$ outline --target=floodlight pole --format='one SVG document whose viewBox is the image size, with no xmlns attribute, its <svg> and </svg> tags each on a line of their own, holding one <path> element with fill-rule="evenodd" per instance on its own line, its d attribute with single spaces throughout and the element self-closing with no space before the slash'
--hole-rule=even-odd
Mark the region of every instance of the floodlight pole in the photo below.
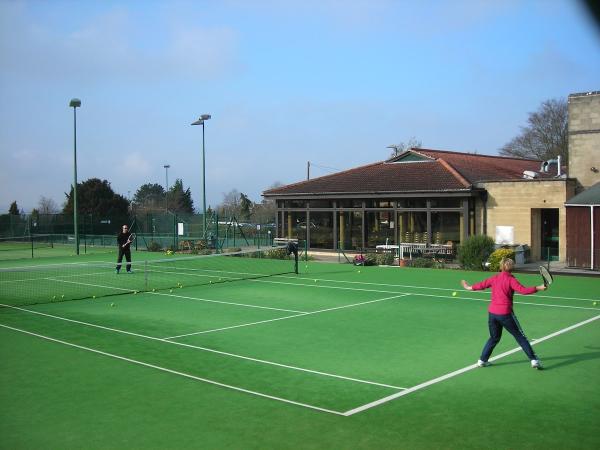
<svg viewBox="0 0 600 450">
<path fill-rule="evenodd" d="M 166 183 L 165 200 L 165 204 L 166 210 L 168 213 L 168 192 L 169 188 L 168 179 L 168 170 L 170 167 L 170 165 L 164 165 L 163 167 L 165 168 L 166 174 Z"/>
<path fill-rule="evenodd" d="M 77 199 L 77 150 L 76 127 L 76 108 L 81 106 L 81 100 L 75 98 L 70 101 L 69 107 L 73 107 L 74 117 L 74 174 L 73 197 L 74 230 L 75 238 L 76 254 L 79 255 L 79 240 Z"/>
<path fill-rule="evenodd" d="M 202 159 L 203 181 L 203 238 L 206 239 L 207 235 L 206 231 L 207 227 L 206 212 L 206 186 L 205 163 L 205 128 L 204 130 L 205 121 L 210 119 L 212 115 L 202 114 L 199 119 L 190 125 L 202 125 Z"/>
</svg>

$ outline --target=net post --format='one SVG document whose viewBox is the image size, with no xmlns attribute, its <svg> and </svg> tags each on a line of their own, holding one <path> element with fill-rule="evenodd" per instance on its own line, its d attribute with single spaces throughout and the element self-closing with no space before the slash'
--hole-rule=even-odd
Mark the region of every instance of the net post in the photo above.
<svg viewBox="0 0 600 450">
<path fill-rule="evenodd" d="M 298 252 L 296 251 L 294 255 L 294 273 L 297 274 L 298 274 Z"/>
</svg>

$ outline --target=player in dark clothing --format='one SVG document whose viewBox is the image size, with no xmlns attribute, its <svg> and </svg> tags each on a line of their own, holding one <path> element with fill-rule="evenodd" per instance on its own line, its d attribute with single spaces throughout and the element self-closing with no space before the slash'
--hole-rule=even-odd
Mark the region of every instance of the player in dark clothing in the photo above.
<svg viewBox="0 0 600 450">
<path fill-rule="evenodd" d="M 116 273 L 119 274 L 122 264 L 121 264 L 124 255 L 127 262 L 126 269 L 127 273 L 132 273 L 131 268 L 131 255 L 130 246 L 132 241 L 131 234 L 127 225 L 123 225 L 122 230 L 117 237 L 118 249 L 119 249 L 116 269 Z"/>
</svg>

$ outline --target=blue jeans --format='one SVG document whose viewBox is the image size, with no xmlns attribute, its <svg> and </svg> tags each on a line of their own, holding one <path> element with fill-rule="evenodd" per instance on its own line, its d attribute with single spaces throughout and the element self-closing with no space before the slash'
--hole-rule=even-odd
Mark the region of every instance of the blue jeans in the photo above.
<svg viewBox="0 0 600 450">
<path fill-rule="evenodd" d="M 483 349 L 480 359 L 485 362 L 487 362 L 496 345 L 497 345 L 501 338 L 503 328 L 513 335 L 516 340 L 530 360 L 538 359 L 522 330 L 514 314 L 500 315 L 489 313 L 488 322 L 490 336 Z"/>
</svg>

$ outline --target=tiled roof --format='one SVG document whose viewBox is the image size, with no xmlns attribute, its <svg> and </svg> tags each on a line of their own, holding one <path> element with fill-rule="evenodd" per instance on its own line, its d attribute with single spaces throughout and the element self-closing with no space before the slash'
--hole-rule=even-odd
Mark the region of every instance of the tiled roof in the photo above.
<svg viewBox="0 0 600 450">
<path fill-rule="evenodd" d="M 497 180 L 523 180 L 523 171 L 540 171 L 541 161 L 435 150 L 414 148 L 394 158 L 321 177 L 275 188 L 264 192 L 264 196 L 358 193 L 387 193 L 464 191 L 469 190 L 478 182 Z M 400 162 L 408 155 L 415 157 L 423 156 L 421 161 Z M 549 174 L 540 174 L 540 177 L 549 177 Z"/>
</svg>

